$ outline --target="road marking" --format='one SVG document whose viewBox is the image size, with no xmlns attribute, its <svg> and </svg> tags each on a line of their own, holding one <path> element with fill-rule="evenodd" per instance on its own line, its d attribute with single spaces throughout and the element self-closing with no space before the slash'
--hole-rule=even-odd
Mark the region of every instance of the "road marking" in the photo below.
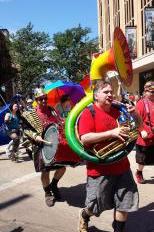
<svg viewBox="0 0 154 232">
<path fill-rule="evenodd" d="M 17 178 L 7 183 L 1 185 L 0 188 L 0 192 L 13 187 L 19 184 L 29 181 L 29 180 L 37 177 L 40 176 L 40 173 L 35 173 L 37 172 L 33 173 L 32 173 L 19 178 Z"/>
</svg>

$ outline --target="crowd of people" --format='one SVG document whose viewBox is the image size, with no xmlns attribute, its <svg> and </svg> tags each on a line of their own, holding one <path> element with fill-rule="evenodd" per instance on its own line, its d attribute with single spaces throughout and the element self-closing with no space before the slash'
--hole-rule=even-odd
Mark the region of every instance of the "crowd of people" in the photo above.
<svg viewBox="0 0 154 232">
<path fill-rule="evenodd" d="M 133 177 L 129 160 L 126 156 L 114 163 L 106 165 L 99 163 L 98 164 L 88 161 L 86 162 L 87 174 L 86 194 L 85 207 L 80 211 L 78 232 L 88 232 L 88 222 L 92 216 L 98 217 L 103 211 L 107 210 L 114 209 L 113 221 L 112 226 L 114 232 L 124 232 L 127 219 L 128 213 L 138 210 L 139 204 L 139 194 L 136 182 L 140 184 L 146 183 L 143 174 L 144 165 L 154 165 L 154 159 L 154 81 L 147 81 L 144 86 L 143 98 L 140 98 L 138 94 L 134 95 L 128 94 L 126 103 L 122 95 L 121 101 L 126 105 L 128 113 L 138 122 L 138 136 L 136 144 L 136 161 L 137 169 L 135 175 L 136 183 Z M 28 99 L 26 103 L 20 102 L 13 102 L 10 107 L 10 111 L 5 116 L 5 121 L 7 128 L 7 132 L 11 140 L 7 148 L 8 155 L 12 161 L 18 160 L 18 150 L 21 137 L 23 138 L 23 143 L 29 156 L 33 161 L 36 172 L 41 172 L 41 181 L 45 196 L 46 205 L 49 207 L 53 206 L 55 202 L 61 199 L 61 195 L 58 187 L 58 183 L 65 173 L 67 165 L 74 167 L 82 162 L 78 155 L 73 152 L 66 141 L 64 130 L 65 119 L 73 106 L 70 97 L 67 95 L 62 96 L 58 104 L 54 107 L 49 107 L 47 103 L 47 96 L 41 88 L 35 95 L 35 100 L 38 105 L 34 108 L 32 105 L 33 99 Z M 108 141 L 113 139 L 124 142 L 128 139 L 130 130 L 129 125 L 119 126 L 117 121 L 120 115 L 120 110 L 114 107 L 112 103 L 114 99 L 112 83 L 102 80 L 97 81 L 93 91 L 94 101 L 93 103 L 94 117 L 88 107 L 81 113 L 78 123 L 79 137 L 85 149 L 89 150 L 97 143 L 105 146 Z M 46 130 L 51 124 L 58 130 L 57 134 L 59 143 L 53 160 L 47 165 L 43 159 L 42 148 L 45 142 L 43 135 Z M 53 179 L 50 182 L 50 171 L 54 171 Z"/>
</svg>

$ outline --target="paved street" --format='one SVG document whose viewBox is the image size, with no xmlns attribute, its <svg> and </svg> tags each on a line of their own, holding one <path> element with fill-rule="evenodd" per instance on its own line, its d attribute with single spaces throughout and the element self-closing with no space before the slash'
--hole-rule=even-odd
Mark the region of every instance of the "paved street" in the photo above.
<svg viewBox="0 0 154 232">
<path fill-rule="evenodd" d="M 40 180 L 40 175 L 35 173 L 32 161 L 29 160 L 26 154 L 20 155 L 21 158 L 19 163 L 14 163 L 7 159 L 4 152 L 4 147 L 0 147 L 0 232 L 22 232 L 20 231 L 29 232 L 77 232 L 78 214 L 79 210 L 84 206 L 86 173 L 84 165 L 74 168 L 68 168 L 66 173 L 59 185 L 63 198 L 61 202 L 56 202 L 55 206 L 51 208 L 47 207 L 44 202 L 44 194 L 41 187 Z M 129 219 L 127 225 L 127 232 L 154 232 L 154 199 L 153 195 L 154 189 L 154 179 L 153 166 L 145 167 L 145 177 L 147 180 L 147 184 L 139 186 L 140 198 L 140 208 L 138 212 L 132 213 L 129 215 Z M 111 226 L 113 211 L 106 211 L 98 218 L 92 218 L 89 225 L 89 232 L 111 232 L 112 230 Z M 135 172 L 135 168 L 134 151 L 129 156 L 133 172 Z"/>
</svg>

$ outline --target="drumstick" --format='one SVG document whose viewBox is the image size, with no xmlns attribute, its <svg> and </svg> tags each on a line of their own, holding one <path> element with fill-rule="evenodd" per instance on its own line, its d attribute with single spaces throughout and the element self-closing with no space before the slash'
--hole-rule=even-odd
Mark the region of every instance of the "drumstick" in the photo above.
<svg viewBox="0 0 154 232">
<path fill-rule="evenodd" d="M 43 140 L 40 142 L 42 142 L 47 145 L 52 145 L 52 142 L 50 142 L 46 140 L 41 139 Z"/>
</svg>

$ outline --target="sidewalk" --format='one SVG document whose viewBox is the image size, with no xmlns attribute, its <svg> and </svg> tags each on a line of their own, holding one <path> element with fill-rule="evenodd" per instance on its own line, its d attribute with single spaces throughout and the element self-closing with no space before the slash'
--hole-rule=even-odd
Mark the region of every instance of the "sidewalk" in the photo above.
<svg viewBox="0 0 154 232">
<path fill-rule="evenodd" d="M 31 162 L 25 162 L 17 164 L 12 164 L 9 160 L 0 162 L 0 166 L 5 164 L 5 169 L 12 170 L 12 173 L 17 172 L 18 176 L 14 180 L 10 179 L 10 182 L 7 183 L 7 187 L 3 188 L 3 183 L 0 192 L 1 199 L 0 208 L 0 232 L 54 232 L 77 232 L 78 218 L 79 210 L 84 206 L 85 192 L 86 174 L 85 165 L 74 168 L 67 168 L 67 171 L 63 178 L 59 184 L 60 189 L 63 198 L 61 202 L 56 202 L 54 207 L 49 208 L 45 205 L 44 198 L 44 193 L 41 187 L 40 180 L 40 176 L 35 175 L 33 166 Z M 140 197 L 140 207 L 139 211 L 129 214 L 127 225 L 126 232 L 154 232 L 154 206 L 153 189 L 154 179 L 153 166 L 145 167 L 144 175 L 147 180 L 147 184 L 138 186 Z M 110 211 L 103 212 L 99 218 L 93 217 L 92 218 L 89 224 L 89 232 L 113 232 L 111 225 L 112 224 L 113 210 L 108 210 Z M 134 175 L 136 167 L 135 158 L 135 153 L 133 150 L 129 156 L 133 173 Z M 20 176 L 21 171 L 24 175 Z M 29 171 L 25 171 L 26 167 Z M 8 169 L 8 167 L 12 168 Z"/>
</svg>

